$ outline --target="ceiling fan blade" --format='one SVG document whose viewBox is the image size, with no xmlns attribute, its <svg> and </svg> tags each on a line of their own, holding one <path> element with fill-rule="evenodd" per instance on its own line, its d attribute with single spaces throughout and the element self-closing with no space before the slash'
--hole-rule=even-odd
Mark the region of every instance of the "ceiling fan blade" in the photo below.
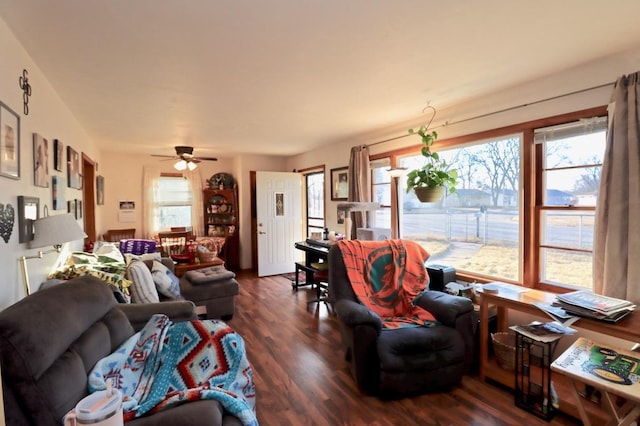
<svg viewBox="0 0 640 426">
<path fill-rule="evenodd" d="M 198 160 L 205 161 L 218 161 L 218 159 L 214 157 L 198 157 L 197 156 Z"/>
<path fill-rule="evenodd" d="M 152 154 L 150 155 L 156 157 L 171 158 L 175 158 L 175 156 L 164 155 Z"/>
</svg>

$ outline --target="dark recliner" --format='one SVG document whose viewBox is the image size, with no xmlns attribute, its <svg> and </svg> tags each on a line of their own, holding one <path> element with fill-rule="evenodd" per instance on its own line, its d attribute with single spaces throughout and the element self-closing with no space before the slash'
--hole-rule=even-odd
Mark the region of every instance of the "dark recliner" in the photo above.
<svg viewBox="0 0 640 426">
<path fill-rule="evenodd" d="M 94 277 L 83 276 L 34 293 L 0 312 L 0 356 L 6 425 L 60 425 L 63 417 L 80 400 L 87 395 L 87 376 L 97 361 L 110 354 L 145 324 L 154 313 L 164 313 L 175 322 L 196 319 L 195 305 L 188 300 L 146 304 L 118 304 L 109 285 Z M 219 402 L 211 399 L 186 403 L 127 422 L 130 426 L 159 425 L 241 425 L 239 418 L 226 413 Z"/>
<path fill-rule="evenodd" d="M 417 300 L 417 304 L 432 313 L 441 324 L 433 328 L 419 327 L 382 330 L 382 322 L 379 316 L 360 303 L 352 289 L 340 248 L 336 245 L 329 250 L 329 294 L 339 321 L 343 344 L 352 374 L 359 388 L 363 393 L 388 398 L 392 398 L 436 390 L 443 390 L 460 383 L 464 373 L 470 370 L 473 359 L 475 319 L 472 302 L 468 299 L 436 291 L 427 291 Z"/>
</svg>

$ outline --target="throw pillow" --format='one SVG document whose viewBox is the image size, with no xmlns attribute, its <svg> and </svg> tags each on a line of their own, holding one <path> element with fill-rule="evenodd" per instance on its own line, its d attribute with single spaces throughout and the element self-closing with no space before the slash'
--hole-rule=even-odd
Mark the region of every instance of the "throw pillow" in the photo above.
<svg viewBox="0 0 640 426">
<path fill-rule="evenodd" d="M 155 303 L 159 302 L 159 298 L 151 272 L 144 262 L 138 260 L 134 260 L 128 265 L 126 272 L 127 277 L 132 283 L 130 289 L 133 303 Z"/>
<path fill-rule="evenodd" d="M 177 299 L 181 298 L 179 283 L 179 278 L 168 268 L 160 262 L 154 260 L 152 266 L 151 272 L 158 292 L 163 295 L 172 299 Z"/>
<path fill-rule="evenodd" d="M 118 247 L 115 243 L 103 242 L 99 245 L 94 246 L 94 253 L 100 257 L 104 257 L 109 258 L 117 262 L 124 263 L 125 261 L 123 256 Z"/>
<path fill-rule="evenodd" d="M 154 260 L 161 261 L 161 253 L 159 252 L 155 252 L 151 253 L 147 253 L 140 255 L 136 255 L 128 253 L 124 253 L 125 263 L 128 265 L 134 261 L 135 260 L 146 261 L 150 260 Z"/>
</svg>

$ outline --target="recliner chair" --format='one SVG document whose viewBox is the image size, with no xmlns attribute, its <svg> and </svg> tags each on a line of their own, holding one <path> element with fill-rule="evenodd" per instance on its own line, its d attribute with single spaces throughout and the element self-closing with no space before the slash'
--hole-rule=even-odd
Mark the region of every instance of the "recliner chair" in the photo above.
<svg viewBox="0 0 640 426">
<path fill-rule="evenodd" d="M 329 295 L 339 321 L 346 358 L 350 365 L 351 372 L 359 388 L 363 393 L 388 398 L 393 398 L 430 391 L 444 390 L 459 383 L 464 373 L 469 371 L 473 362 L 475 319 L 472 302 L 468 299 L 436 291 L 427 290 L 417 300 L 417 304 L 432 313 L 440 324 L 432 328 L 420 327 L 389 329 L 382 330 L 382 319 L 358 300 L 351 285 L 339 245 L 335 245 L 329 251 L 328 257 L 329 269 Z"/>
</svg>

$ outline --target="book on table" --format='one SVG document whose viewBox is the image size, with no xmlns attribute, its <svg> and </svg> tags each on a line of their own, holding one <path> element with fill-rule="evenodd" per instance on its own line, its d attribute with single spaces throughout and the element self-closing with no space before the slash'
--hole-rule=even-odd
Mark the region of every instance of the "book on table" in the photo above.
<svg viewBox="0 0 640 426">
<path fill-rule="evenodd" d="M 584 290 L 579 290 L 573 292 L 557 295 L 557 304 L 566 311 L 571 314 L 612 322 L 617 322 L 626 316 L 635 309 L 636 305 L 631 302 L 624 300 L 596 294 L 590 291 Z"/>
<path fill-rule="evenodd" d="M 571 335 L 576 333 L 575 329 L 563 325 L 556 322 L 551 322 L 543 323 L 535 321 L 527 325 L 515 325 L 510 327 L 510 329 L 527 337 L 533 340 L 547 343 L 555 341 L 566 335 Z"/>
</svg>

